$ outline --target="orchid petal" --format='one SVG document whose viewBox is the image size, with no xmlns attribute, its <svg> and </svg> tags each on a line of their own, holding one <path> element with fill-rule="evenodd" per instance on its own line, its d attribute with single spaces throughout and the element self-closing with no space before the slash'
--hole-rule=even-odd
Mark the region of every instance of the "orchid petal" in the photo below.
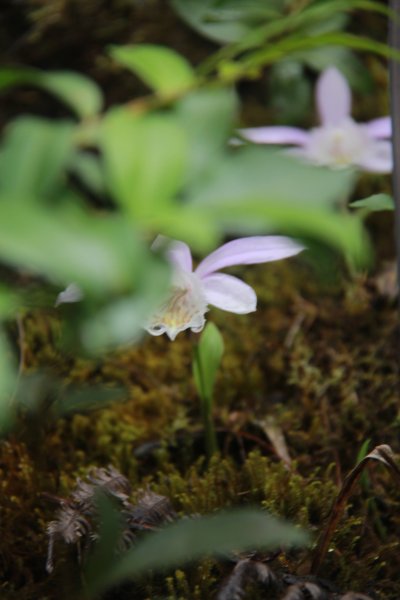
<svg viewBox="0 0 400 600">
<path fill-rule="evenodd" d="M 308 141 L 308 133 L 301 129 L 293 127 L 279 126 L 272 126 L 270 127 L 260 127 L 240 129 L 238 131 L 242 137 L 254 143 L 262 144 L 303 145 Z"/>
<path fill-rule="evenodd" d="M 171 263 L 176 266 L 188 272 L 192 272 L 192 259 L 191 252 L 189 247 L 186 243 L 179 241 L 172 241 L 167 250 L 167 256 Z"/>
<path fill-rule="evenodd" d="M 192 258 L 189 246 L 185 243 L 180 241 L 174 240 L 162 235 L 158 235 L 151 246 L 152 250 L 159 250 L 166 247 L 166 255 L 171 264 L 187 272 L 192 272 Z"/>
<path fill-rule="evenodd" d="M 212 274 L 203 279 L 203 290 L 208 303 L 221 309 L 226 311 L 238 314 L 247 314 L 256 310 L 257 299 L 255 291 L 248 285 L 243 282 L 239 279 L 230 275 L 222 274 Z"/>
<path fill-rule="evenodd" d="M 76 283 L 70 283 L 62 292 L 58 294 L 55 304 L 55 307 L 57 307 L 61 304 L 66 303 L 73 303 L 78 302 L 83 299 L 84 295 L 82 291 Z"/>
<path fill-rule="evenodd" d="M 298 254 L 304 248 L 292 239 L 282 236 L 253 236 L 232 241 L 225 244 L 205 258 L 199 265 L 195 272 L 202 278 L 223 268 L 235 265 L 242 265 L 262 263 L 277 260 Z"/>
<path fill-rule="evenodd" d="M 392 146 L 391 142 L 384 140 L 379 140 L 374 143 L 373 151 L 369 153 L 366 157 L 359 161 L 358 166 L 359 166 L 368 171 L 372 172 L 385 174 L 386 173 L 391 173 L 393 169 L 393 163 Z"/>
<path fill-rule="evenodd" d="M 346 79 L 335 67 L 330 67 L 323 72 L 319 78 L 316 87 L 316 101 L 321 123 L 323 125 L 338 125 L 345 119 L 350 116 L 351 108 L 351 92 Z"/>
<path fill-rule="evenodd" d="M 370 136 L 376 139 L 389 138 L 392 134 L 392 124 L 391 117 L 387 116 L 385 117 L 377 118 L 365 124 L 365 126 Z"/>
</svg>

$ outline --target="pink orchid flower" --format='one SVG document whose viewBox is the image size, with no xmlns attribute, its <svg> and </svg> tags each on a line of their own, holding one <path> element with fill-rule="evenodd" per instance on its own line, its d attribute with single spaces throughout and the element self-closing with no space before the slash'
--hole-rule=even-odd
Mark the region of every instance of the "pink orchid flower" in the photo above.
<svg viewBox="0 0 400 600">
<path fill-rule="evenodd" d="M 238 314 L 246 314 L 256 310 L 257 298 L 254 289 L 233 275 L 218 273 L 220 269 L 236 265 L 254 264 L 278 260 L 298 254 L 304 247 L 290 238 L 279 236 L 254 236 L 235 240 L 225 244 L 202 260 L 193 272 L 192 257 L 189 247 L 181 241 L 171 241 L 167 249 L 167 257 L 173 268 L 171 291 L 166 299 L 155 312 L 147 324 L 146 329 L 152 335 L 161 335 L 165 333 L 173 341 L 182 330 L 190 329 L 194 332 L 200 332 L 205 324 L 205 314 L 208 310 L 208 305 L 212 305 L 226 311 Z M 167 240 L 160 236 L 155 243 L 156 247 Z"/>
<path fill-rule="evenodd" d="M 392 171 L 393 163 L 391 142 L 385 139 L 391 137 L 391 117 L 382 117 L 363 124 L 356 123 L 351 116 L 351 92 L 346 80 L 336 68 L 330 67 L 321 74 L 316 85 L 316 103 L 320 118 L 321 126 L 307 131 L 293 127 L 277 126 L 239 129 L 241 136 L 250 141 L 261 144 L 277 144 L 298 146 L 291 153 L 315 164 L 339 168 L 353 166 L 366 171 L 380 173 L 388 173 Z"/>
</svg>

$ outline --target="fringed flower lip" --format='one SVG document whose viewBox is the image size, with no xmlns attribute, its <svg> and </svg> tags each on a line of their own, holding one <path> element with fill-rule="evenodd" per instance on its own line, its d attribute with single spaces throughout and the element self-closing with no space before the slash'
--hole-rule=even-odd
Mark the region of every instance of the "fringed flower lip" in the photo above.
<svg viewBox="0 0 400 600">
<path fill-rule="evenodd" d="M 246 314 L 256 310 L 257 298 L 254 289 L 236 277 L 218 272 L 224 268 L 237 265 L 247 265 L 275 261 L 296 255 L 304 249 L 302 245 L 288 237 L 280 236 L 254 236 L 231 241 L 223 245 L 201 261 L 194 271 L 191 251 L 186 243 L 158 236 L 155 246 L 167 243 L 167 257 L 173 268 L 173 272 L 171 288 L 166 298 L 152 316 L 146 326 L 146 330 L 152 335 L 161 335 L 165 333 L 172 341 L 182 331 L 190 329 L 194 332 L 200 332 L 205 324 L 205 314 L 208 310 L 208 304 L 226 311 L 238 314 Z"/>
<path fill-rule="evenodd" d="M 356 123 L 351 116 L 351 92 L 345 77 L 334 67 L 330 67 L 321 74 L 316 85 L 316 102 L 321 125 L 308 131 L 288 126 L 276 126 L 247 128 L 238 130 L 242 138 L 258 144 L 275 144 L 296 146 L 290 153 L 317 165 L 341 168 L 352 166 L 365 171 L 380 173 L 391 173 L 393 166 L 393 162 L 391 142 L 386 139 L 391 137 L 392 129 L 390 116 L 378 118 L 366 123 Z"/>
</svg>

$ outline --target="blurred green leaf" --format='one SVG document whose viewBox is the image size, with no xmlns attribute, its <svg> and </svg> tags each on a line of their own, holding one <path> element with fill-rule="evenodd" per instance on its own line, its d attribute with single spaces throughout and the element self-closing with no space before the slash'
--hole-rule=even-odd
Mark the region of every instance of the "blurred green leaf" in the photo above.
<svg viewBox="0 0 400 600">
<path fill-rule="evenodd" d="M 168 47 L 146 44 L 141 45 L 123 46 L 115 46 L 111 47 L 110 52 L 111 56 L 118 62 L 128 68 L 141 78 L 156 92 L 162 95 L 176 94 L 191 87 L 196 81 L 194 72 L 189 62 L 183 57 Z"/>
<path fill-rule="evenodd" d="M 216 325 L 210 322 L 206 326 L 200 337 L 199 342 L 194 351 L 193 372 L 196 385 L 199 394 L 203 401 L 211 408 L 212 404 L 214 386 L 217 373 L 220 366 L 224 351 L 224 344 L 222 336 Z"/>
<path fill-rule="evenodd" d="M 223 61 L 231 61 L 245 52 L 259 48 L 265 49 L 265 54 L 262 63 L 271 64 L 279 60 L 288 58 L 294 48 L 288 48 L 287 43 L 293 44 L 297 40 L 297 44 L 313 37 L 303 32 L 311 27 L 318 27 L 322 23 L 326 25 L 331 19 L 335 22 L 341 12 L 346 13 L 359 9 L 383 14 L 388 16 L 392 13 L 387 7 L 378 2 L 366 0 L 326 0 L 322 2 L 314 3 L 302 9 L 269 20 L 265 23 L 258 26 L 252 26 L 239 41 L 226 46 L 214 54 L 200 66 L 199 71 L 203 75 L 219 69 Z M 317 47 L 322 47 L 333 42 L 320 40 L 312 43 Z M 190 20 L 195 18 L 195 11 L 191 18 L 190 7 L 185 17 L 188 23 L 195 27 Z M 248 67 L 254 70 L 256 63 Z M 178 0 L 179 5 L 183 4 L 183 0 Z M 278 38 L 275 42 L 271 43 L 274 38 Z M 321 32 L 318 37 L 323 38 Z M 297 46 L 296 51 L 301 50 Z M 196 4 L 196 0 L 191 0 Z M 189 3 L 184 3 L 189 7 Z M 186 6 L 182 6 L 183 11 Z"/>
<path fill-rule="evenodd" d="M 271 0 L 267 3 L 263 0 L 211 0 L 170 0 L 173 7 L 182 19 L 195 30 L 206 37 L 216 42 L 225 43 L 237 42 L 254 29 L 254 27 L 270 19 L 280 16 L 283 7 L 280 0 Z"/>
<path fill-rule="evenodd" d="M 137 284 L 134 295 L 118 299 L 103 308 L 85 322 L 82 335 L 85 348 L 90 352 L 97 352 L 111 346 L 136 342 L 144 335 L 147 321 L 152 312 L 157 308 L 164 297 L 170 283 L 170 268 L 155 255 L 150 255 L 142 266 L 142 276 L 138 278 Z"/>
<path fill-rule="evenodd" d="M 237 96 L 234 90 L 230 88 L 204 88 L 186 95 L 175 104 L 175 111 L 188 139 L 186 177 L 187 181 L 193 185 L 198 179 L 202 180 L 226 151 L 226 145 L 232 131 L 235 118 L 238 112 L 239 104 Z"/>
<path fill-rule="evenodd" d="M 58 418 L 75 413 L 80 413 L 100 408 L 112 401 L 124 399 L 126 391 L 121 387 L 112 387 L 104 385 L 92 384 L 86 385 L 68 384 L 49 372 L 36 370 L 22 375 L 19 379 L 15 397 L 15 405 L 20 413 L 25 413 L 31 419 L 36 417 L 43 422 L 46 418 Z"/>
<path fill-rule="evenodd" d="M 97 155 L 82 151 L 76 151 L 71 157 L 69 163 L 69 168 L 82 182 L 89 190 L 98 196 L 102 196 L 106 194 L 106 185 L 105 178 L 101 163 Z"/>
<path fill-rule="evenodd" d="M 104 156 L 106 173 L 110 190 L 123 208 L 136 220 L 141 219 L 148 221 L 156 220 L 173 205 L 174 196 L 182 185 L 186 159 L 187 142 L 182 128 L 172 115 L 164 114 L 134 115 L 126 109 L 116 109 L 109 112 L 104 121 L 101 145 Z"/>
<path fill-rule="evenodd" d="M 226 202 L 256 196 L 264 199 L 265 205 L 278 200 L 294 209 L 310 207 L 330 211 L 339 202 L 349 196 L 355 182 L 355 173 L 348 169 L 336 170 L 310 165 L 293 158 L 281 150 L 252 144 L 236 148 L 215 166 L 214 172 L 205 180 L 201 189 L 196 190 L 194 201 L 195 206 L 222 205 Z"/>
<path fill-rule="evenodd" d="M 293 57 L 305 64 L 307 66 L 317 71 L 322 71 L 331 66 L 337 67 L 347 79 L 350 85 L 356 90 L 363 93 L 371 92 L 374 85 L 373 79 L 369 71 L 358 57 L 354 53 L 353 51 L 347 48 L 338 46 L 324 46 L 316 49 L 306 50 L 295 53 Z"/>
<path fill-rule="evenodd" d="M 354 174 L 349 170 L 336 171 L 304 164 L 289 157 L 283 153 L 270 149 L 252 146 L 238 149 L 215 169 L 214 177 L 207 180 L 202 189 L 196 190 L 189 202 L 195 207 L 201 208 L 223 229 L 236 233 L 259 233 L 267 231 L 279 230 L 295 236 L 314 238 L 344 253 L 349 260 L 360 266 L 368 264 L 370 257 L 370 250 L 361 219 L 356 216 L 343 213 L 336 208 L 347 199 L 354 184 Z"/>
<path fill-rule="evenodd" d="M 0 320 L 7 319 L 13 317 L 19 305 L 20 299 L 17 293 L 12 290 L 8 288 L 4 284 L 0 284 Z"/>
<path fill-rule="evenodd" d="M 78 73 L 65 71 L 43 71 L 32 69 L 4 68 L 0 70 L 0 89 L 6 89 L 12 86 L 28 84 L 39 87 L 53 94 L 67 105 L 81 118 L 93 117 L 101 111 L 103 103 L 102 93 L 98 86 L 91 80 L 84 76 Z"/>
<path fill-rule="evenodd" d="M 117 564 L 116 551 L 117 543 L 120 538 L 122 531 L 122 524 L 121 513 L 118 509 L 114 500 L 103 491 L 98 488 L 95 498 L 95 502 L 97 509 L 99 525 L 98 538 L 86 565 L 85 574 L 87 582 L 89 588 L 96 588 L 96 582 L 103 577 L 103 573 L 109 572 L 113 565 Z"/>
<path fill-rule="evenodd" d="M 37 198 L 50 196 L 61 182 L 63 171 L 67 164 L 72 153 L 73 143 L 74 126 L 70 123 L 61 121 L 55 122 L 33 117 L 20 117 L 14 121 L 7 127 L 0 151 L 0 192 L 23 196 L 33 195 Z"/>
<path fill-rule="evenodd" d="M 341 46 L 372 53 L 385 58 L 392 58 L 396 60 L 400 60 L 400 51 L 390 47 L 384 43 L 378 42 L 369 38 L 345 32 L 334 32 L 312 36 L 303 36 L 296 34 L 286 37 L 274 44 L 267 45 L 248 54 L 238 62 L 242 69 L 241 76 L 247 71 L 261 68 L 286 57 L 295 56 L 297 52 L 304 50 L 323 48 L 327 46 Z"/>
<path fill-rule="evenodd" d="M 102 408 L 111 403 L 123 399 L 126 391 L 121 388 L 114 388 L 90 384 L 90 386 L 79 388 L 71 388 L 66 390 L 62 390 L 52 407 L 52 413 L 56 418 L 60 417 L 64 417 L 71 414 L 82 413 Z"/>
<path fill-rule="evenodd" d="M 85 291 L 96 294 L 119 291 L 132 288 L 143 261 L 144 248 L 130 225 L 123 220 L 122 216 L 114 215 L 106 219 L 92 215 L 75 206 L 70 205 L 61 210 L 44 210 L 39 206 L 24 200 L 23 218 L 21 218 L 21 204 L 4 195 L 0 199 L 0 261 L 41 274 L 62 285 L 74 282 Z"/>
<path fill-rule="evenodd" d="M 192 519 L 184 519 L 166 527 L 160 531 L 148 534 L 145 539 L 108 568 L 101 571 L 97 570 L 97 576 L 94 582 L 94 589 L 98 590 L 138 576 L 146 571 L 173 568 L 207 556 L 224 555 L 231 552 L 239 552 L 258 549 L 271 550 L 287 546 L 302 546 L 308 543 L 308 535 L 291 525 L 255 509 L 238 510 Z"/>
<path fill-rule="evenodd" d="M 375 194 L 363 199 L 351 202 L 349 206 L 352 208 L 362 208 L 367 209 L 368 212 L 385 211 L 389 210 L 393 211 L 395 208 L 394 200 L 390 195 L 382 193 L 378 194 Z"/>
<path fill-rule="evenodd" d="M 297 123 L 304 120 L 309 114 L 312 103 L 312 96 L 311 85 L 304 72 L 304 67 L 299 61 L 291 60 L 284 60 L 271 67 L 268 80 L 268 88 L 271 106 L 274 110 L 274 114 L 277 122 L 293 123 Z M 296 98 L 296 102 L 293 102 L 293 98 Z"/>
<path fill-rule="evenodd" d="M 185 204 L 175 206 L 175 210 L 171 210 L 158 216 L 158 220 L 154 221 L 154 229 L 168 237 L 186 242 L 190 246 L 192 250 L 200 254 L 204 254 L 215 248 L 222 235 L 221 229 L 210 214 L 204 209 Z"/>
<path fill-rule="evenodd" d="M 6 337 L 4 330 L 0 328 L 0 437 L 7 433 L 12 425 L 14 417 L 14 405 L 12 396 L 16 386 L 17 368 L 13 354 Z"/>
</svg>

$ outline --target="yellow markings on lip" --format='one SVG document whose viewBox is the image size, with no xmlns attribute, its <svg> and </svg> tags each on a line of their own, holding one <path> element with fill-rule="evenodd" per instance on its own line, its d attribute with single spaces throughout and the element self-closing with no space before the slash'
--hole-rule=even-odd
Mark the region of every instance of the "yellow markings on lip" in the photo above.
<svg viewBox="0 0 400 600">
<path fill-rule="evenodd" d="M 164 309 L 161 313 L 160 321 L 167 327 L 180 327 L 190 322 L 195 312 L 195 307 L 191 308 L 185 300 L 185 298 L 188 294 L 190 290 L 183 288 L 185 289 L 176 288 L 172 297 L 168 303 L 167 302 Z"/>
</svg>

